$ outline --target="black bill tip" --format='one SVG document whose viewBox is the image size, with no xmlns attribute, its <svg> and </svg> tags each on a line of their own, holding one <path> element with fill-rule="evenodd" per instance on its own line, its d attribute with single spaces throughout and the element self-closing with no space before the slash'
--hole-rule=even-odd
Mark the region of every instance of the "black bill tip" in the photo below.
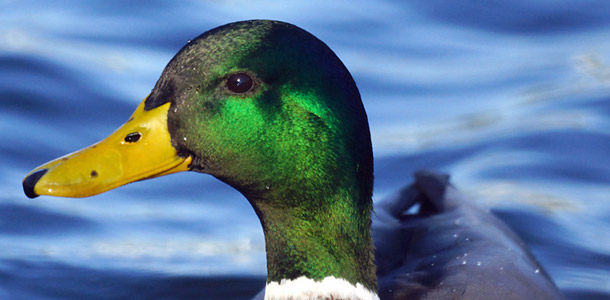
<svg viewBox="0 0 610 300">
<path fill-rule="evenodd" d="M 23 181 L 23 185 L 24 193 L 25 193 L 27 197 L 32 198 L 38 197 L 39 195 L 35 193 L 34 188 L 36 184 L 40 179 L 43 175 L 44 176 L 48 169 L 43 169 L 33 173 L 26 177 Z"/>
</svg>

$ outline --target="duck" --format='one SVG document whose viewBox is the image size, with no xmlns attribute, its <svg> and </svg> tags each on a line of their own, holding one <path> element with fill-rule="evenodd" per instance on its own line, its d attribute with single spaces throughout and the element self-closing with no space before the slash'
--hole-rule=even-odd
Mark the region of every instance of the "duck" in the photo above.
<svg viewBox="0 0 610 300">
<path fill-rule="evenodd" d="M 505 224 L 488 211 L 478 207 L 451 184 L 448 175 L 427 171 L 415 171 L 413 182 L 392 196 L 373 205 L 373 152 L 367 115 L 356 84 L 346 66 L 326 44 L 308 32 L 292 24 L 270 20 L 249 20 L 227 24 L 210 30 L 191 40 L 170 60 L 149 95 L 145 97 L 125 124 L 100 142 L 37 167 L 24 177 L 23 188 L 26 196 L 88 197 L 134 182 L 185 171 L 209 174 L 240 192 L 249 202 L 260 221 L 264 233 L 267 267 L 266 286 L 253 299 L 280 300 L 329 299 L 340 300 L 405 299 L 563 299 L 557 287 L 520 238 Z"/>
</svg>

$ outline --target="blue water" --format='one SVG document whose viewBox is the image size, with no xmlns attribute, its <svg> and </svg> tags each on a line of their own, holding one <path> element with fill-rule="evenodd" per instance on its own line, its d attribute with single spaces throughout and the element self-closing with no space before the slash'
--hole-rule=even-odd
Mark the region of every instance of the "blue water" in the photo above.
<svg viewBox="0 0 610 300">
<path fill-rule="evenodd" d="M 253 210 L 241 195 L 208 175 L 184 173 L 137 183 L 88 199 L 40 198 L 29 200 L 22 193 L 21 180 L 29 170 L 49 160 L 96 142 L 122 124 L 153 86 L 166 63 L 186 41 L 213 27 L 237 20 L 257 18 L 277 19 L 297 24 L 325 41 L 347 65 L 359 86 L 369 116 L 376 159 L 375 200 L 407 184 L 414 169 L 426 168 L 451 173 L 454 185 L 475 198 L 480 205 L 493 210 L 523 237 L 568 299 L 609 299 L 610 289 L 610 1 L 565 0 L 467 1 L 259 1 L 24 1 L 1 0 L 0 5 L 0 285 L 0 299 L 197 299 L 247 299 L 263 287 L 266 269 L 262 231 Z"/>
</svg>

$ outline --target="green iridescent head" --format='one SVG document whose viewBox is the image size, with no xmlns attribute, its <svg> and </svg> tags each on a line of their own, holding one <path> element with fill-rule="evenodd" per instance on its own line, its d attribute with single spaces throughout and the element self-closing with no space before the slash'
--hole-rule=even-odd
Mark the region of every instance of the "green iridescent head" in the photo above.
<svg viewBox="0 0 610 300">
<path fill-rule="evenodd" d="M 302 190 L 325 188 L 319 180 L 332 174 L 333 186 L 349 177 L 358 178 L 364 199 L 371 194 L 372 158 L 369 130 L 365 112 L 353 79 L 343 64 L 325 44 L 310 34 L 290 24 L 270 21 L 248 21 L 225 25 L 207 32 L 188 43 L 169 63 L 146 102 L 146 109 L 151 109 L 166 102 L 171 102 L 168 118 L 168 124 L 174 146 L 180 151 L 193 156 L 192 170 L 209 173 L 230 184 L 245 194 L 263 194 L 276 185 L 298 184 Z M 244 91 L 232 91 L 229 85 L 239 77 L 251 78 L 252 86 Z"/>
</svg>

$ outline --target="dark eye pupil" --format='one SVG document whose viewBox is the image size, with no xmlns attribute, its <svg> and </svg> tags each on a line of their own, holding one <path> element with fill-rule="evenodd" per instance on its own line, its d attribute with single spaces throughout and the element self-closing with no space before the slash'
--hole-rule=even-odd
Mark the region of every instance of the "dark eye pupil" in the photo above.
<svg viewBox="0 0 610 300">
<path fill-rule="evenodd" d="M 228 79 L 227 84 L 227 88 L 231 91 L 235 93 L 244 93 L 248 91 L 252 88 L 253 84 L 253 80 L 252 79 L 249 75 L 242 73 L 232 74 Z"/>
</svg>

